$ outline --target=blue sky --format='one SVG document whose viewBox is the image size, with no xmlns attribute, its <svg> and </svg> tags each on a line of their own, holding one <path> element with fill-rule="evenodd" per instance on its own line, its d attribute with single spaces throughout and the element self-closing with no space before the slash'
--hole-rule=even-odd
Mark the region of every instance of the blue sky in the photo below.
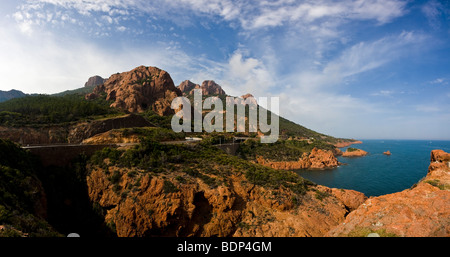
<svg viewBox="0 0 450 257">
<path fill-rule="evenodd" d="M 88 77 L 95 75 L 107 77 L 114 73 L 130 70 L 139 65 L 156 66 L 169 72 L 176 85 L 187 79 L 197 83 L 211 78 L 219 83 L 228 94 L 237 96 L 250 93 L 257 97 L 277 95 L 280 99 L 280 113 L 287 118 L 314 130 L 337 137 L 401 139 L 450 139 L 450 1 L 362 0 L 325 1 L 317 0 L 304 1 L 284 0 L 271 1 L 195 0 L 43 0 L 23 1 L 1 0 L 0 17 L 0 90 L 18 89 L 28 93 L 54 93 L 83 86 Z"/>
</svg>

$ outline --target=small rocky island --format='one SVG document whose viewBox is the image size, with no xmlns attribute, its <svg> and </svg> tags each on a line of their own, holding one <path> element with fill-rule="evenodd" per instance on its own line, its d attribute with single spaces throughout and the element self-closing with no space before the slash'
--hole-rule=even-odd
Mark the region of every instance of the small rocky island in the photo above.
<svg viewBox="0 0 450 257">
<path fill-rule="evenodd" d="M 358 157 L 365 156 L 369 153 L 365 151 L 360 149 L 349 147 L 343 154 L 342 156 L 345 157 Z"/>
</svg>

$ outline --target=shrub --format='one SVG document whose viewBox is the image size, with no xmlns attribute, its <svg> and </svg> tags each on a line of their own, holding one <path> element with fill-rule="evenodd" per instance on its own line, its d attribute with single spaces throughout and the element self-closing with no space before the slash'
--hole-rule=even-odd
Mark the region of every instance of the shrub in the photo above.
<svg viewBox="0 0 450 257">
<path fill-rule="evenodd" d="M 171 182 L 167 180 L 164 180 L 163 189 L 164 193 L 174 193 L 179 191 L 179 189 Z"/>
</svg>

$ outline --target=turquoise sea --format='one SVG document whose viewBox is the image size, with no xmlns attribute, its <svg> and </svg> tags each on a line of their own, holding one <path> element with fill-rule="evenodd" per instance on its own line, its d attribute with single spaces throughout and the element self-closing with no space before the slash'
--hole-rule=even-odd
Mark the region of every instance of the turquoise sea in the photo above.
<svg viewBox="0 0 450 257">
<path fill-rule="evenodd" d="M 364 144 L 360 144 L 349 146 L 368 151 L 369 155 L 362 157 L 338 157 L 339 162 L 346 164 L 334 169 L 320 170 L 297 170 L 296 172 L 301 176 L 318 184 L 336 188 L 351 189 L 362 192 L 367 196 L 376 196 L 398 192 L 411 187 L 427 174 L 427 170 L 430 163 L 430 154 L 432 149 L 441 149 L 450 153 L 450 141 L 420 140 L 362 140 Z M 389 156 L 382 153 L 388 150 L 393 154 Z M 340 148 L 344 152 L 346 148 Z"/>
</svg>

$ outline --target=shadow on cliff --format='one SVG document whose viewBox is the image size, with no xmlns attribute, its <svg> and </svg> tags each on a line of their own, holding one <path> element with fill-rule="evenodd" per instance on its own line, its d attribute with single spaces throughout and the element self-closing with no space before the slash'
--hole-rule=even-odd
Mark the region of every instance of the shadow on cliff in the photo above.
<svg viewBox="0 0 450 257">
<path fill-rule="evenodd" d="M 81 154 L 77 159 L 73 160 L 70 165 L 63 167 L 57 167 L 53 166 L 45 167 L 41 167 L 38 172 L 38 176 L 42 183 L 45 190 L 47 201 L 47 221 L 61 234 L 66 235 L 73 233 L 77 233 L 83 237 L 113 237 L 116 235 L 104 223 L 104 217 L 99 213 L 94 210 L 88 196 L 88 191 L 86 183 L 86 167 L 87 157 Z"/>
</svg>

